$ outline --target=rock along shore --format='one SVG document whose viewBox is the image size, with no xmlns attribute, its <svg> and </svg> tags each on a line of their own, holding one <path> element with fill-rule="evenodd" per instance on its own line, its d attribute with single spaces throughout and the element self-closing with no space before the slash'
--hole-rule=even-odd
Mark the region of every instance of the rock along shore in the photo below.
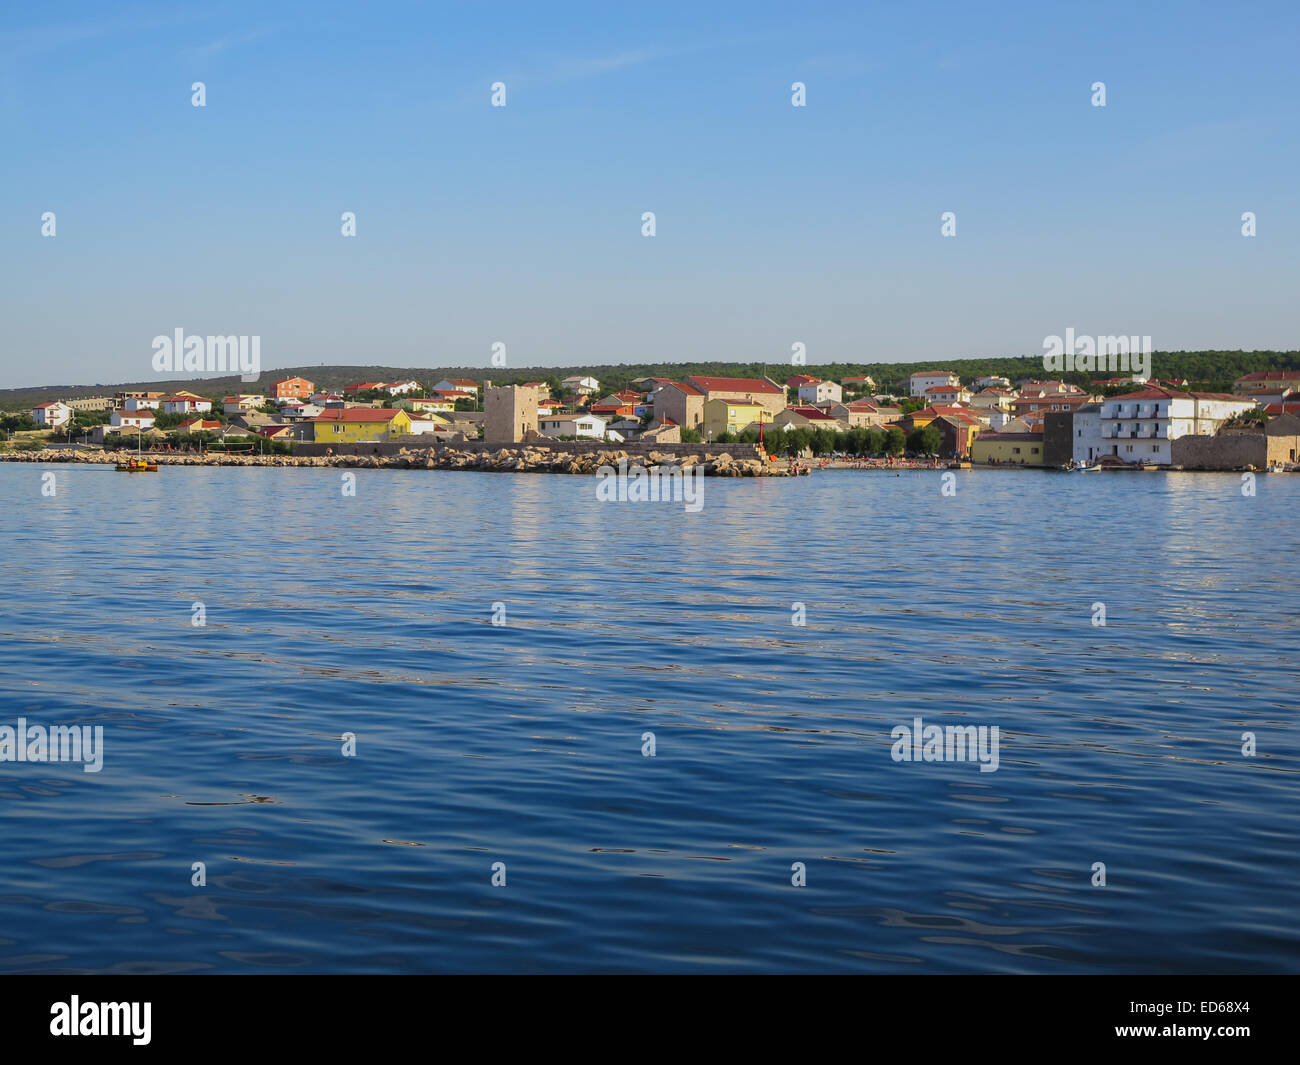
<svg viewBox="0 0 1300 1065">
<path fill-rule="evenodd" d="M 736 458 L 726 453 L 711 453 L 704 449 L 697 455 L 672 455 L 654 450 L 644 455 L 613 449 L 576 454 L 522 445 L 482 451 L 462 451 L 452 446 L 402 449 L 393 455 L 255 456 L 214 453 L 145 453 L 143 457 L 160 466 L 256 466 L 338 468 L 470 470 L 494 472 L 522 472 L 594 475 L 601 466 L 618 467 L 620 460 L 625 460 L 629 469 L 635 466 L 686 469 L 702 466 L 705 476 L 788 476 L 787 470 L 754 458 Z M 115 465 L 137 458 L 135 451 L 98 451 L 63 449 L 0 453 L 0 460 L 41 463 L 75 463 Z"/>
</svg>

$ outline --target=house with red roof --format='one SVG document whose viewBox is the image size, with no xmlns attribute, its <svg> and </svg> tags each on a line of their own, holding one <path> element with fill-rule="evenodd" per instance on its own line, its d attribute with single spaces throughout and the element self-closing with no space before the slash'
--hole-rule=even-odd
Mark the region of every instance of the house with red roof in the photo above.
<svg viewBox="0 0 1300 1065">
<path fill-rule="evenodd" d="M 940 457 L 964 460 L 969 458 L 972 443 L 980 434 L 984 428 L 976 418 L 962 414 L 940 414 L 928 424 L 939 433 L 941 442 L 938 453 Z"/>
<path fill-rule="evenodd" d="M 39 427 L 50 429 L 58 429 L 67 424 L 73 417 L 73 408 L 61 401 L 55 400 L 32 407 L 32 418 Z"/>
<path fill-rule="evenodd" d="M 1247 395 L 1265 395 L 1281 397 L 1292 391 L 1300 391 L 1300 370 L 1284 370 L 1280 371 L 1263 371 L 1247 374 L 1235 380 L 1233 386 L 1233 393 Z"/>
<path fill-rule="evenodd" d="M 171 414 L 183 414 L 204 413 L 211 412 L 212 404 L 210 400 L 187 391 L 181 391 L 171 395 L 165 396 L 160 400 L 162 413 Z"/>
<path fill-rule="evenodd" d="M 1091 401 L 1091 397 L 1081 392 L 1067 393 L 1046 392 L 1036 395 L 1022 395 L 1011 401 L 1011 410 L 1017 417 L 1036 412 L 1043 413 L 1050 411 L 1074 411 Z"/>
<path fill-rule="evenodd" d="M 812 406 L 793 406 L 782 409 L 772 420 L 772 424 L 783 429 L 805 428 L 828 429 L 835 431 L 847 430 L 848 425 L 820 408 Z"/>
<path fill-rule="evenodd" d="M 927 403 L 952 404 L 964 403 L 969 401 L 971 397 L 971 392 L 959 383 L 937 385 L 927 388 L 923 397 Z"/>
<path fill-rule="evenodd" d="M 978 409 L 944 404 L 936 404 L 902 416 L 898 423 L 908 432 L 925 426 L 940 416 L 947 416 L 982 426 L 986 424 L 985 413 Z"/>
<path fill-rule="evenodd" d="M 637 397 L 634 393 L 629 401 L 616 394 L 612 394 L 591 404 L 589 408 L 589 413 L 609 419 L 613 419 L 633 416 Z"/>
<path fill-rule="evenodd" d="M 193 418 L 181 423 L 177 427 L 178 432 L 183 433 L 191 433 L 207 431 L 215 431 L 221 428 L 223 423 L 216 420 L 207 420 L 200 418 Z"/>
<path fill-rule="evenodd" d="M 409 433 L 411 422 L 410 415 L 402 408 L 392 408 L 351 407 L 327 410 L 304 423 L 311 426 L 312 438 L 316 443 L 353 443 L 385 439 Z"/>
<path fill-rule="evenodd" d="M 684 379 L 683 383 L 692 387 L 701 393 L 705 399 L 721 399 L 756 404 L 774 416 L 786 406 L 786 393 L 784 388 L 767 378 L 742 378 L 703 376 L 691 376 Z"/>
<path fill-rule="evenodd" d="M 154 427 L 156 420 L 156 416 L 153 410 L 145 409 L 130 411 L 123 409 L 114 409 L 110 415 L 110 425 L 116 429 L 120 428 L 146 430 Z"/>
</svg>

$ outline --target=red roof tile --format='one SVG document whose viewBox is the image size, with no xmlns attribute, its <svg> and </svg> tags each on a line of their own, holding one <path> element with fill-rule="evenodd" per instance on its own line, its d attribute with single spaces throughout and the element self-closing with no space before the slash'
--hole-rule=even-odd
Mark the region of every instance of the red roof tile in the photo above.
<svg viewBox="0 0 1300 1065">
<path fill-rule="evenodd" d="M 388 422 L 402 412 L 396 409 L 358 407 L 329 410 L 310 420 L 315 423 L 342 422 Z"/>
<path fill-rule="evenodd" d="M 693 376 L 685 379 L 696 387 L 708 392 L 756 393 L 782 395 L 782 389 L 766 380 L 724 377 L 701 377 Z"/>
</svg>

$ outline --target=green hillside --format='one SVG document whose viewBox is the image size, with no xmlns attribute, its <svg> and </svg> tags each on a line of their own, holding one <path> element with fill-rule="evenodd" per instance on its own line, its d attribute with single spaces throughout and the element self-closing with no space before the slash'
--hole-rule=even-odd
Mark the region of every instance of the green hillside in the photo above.
<svg viewBox="0 0 1300 1065">
<path fill-rule="evenodd" d="M 56 399 L 108 395 L 125 389 L 160 390 L 183 388 L 211 397 L 265 389 L 270 382 L 286 376 L 303 376 L 319 387 L 337 389 L 357 381 L 415 379 L 429 386 L 444 377 L 462 377 L 502 384 L 539 380 L 552 381 L 579 374 L 593 374 L 601 383 L 601 391 L 615 391 L 642 377 L 725 376 L 753 377 L 767 375 L 780 382 L 797 373 L 838 380 L 845 376 L 871 375 L 883 390 L 905 391 L 908 374 L 929 369 L 951 369 L 967 381 L 986 375 L 1003 375 L 1012 379 L 1058 377 L 1080 384 L 1109 373 L 1049 375 L 1043 371 L 1041 356 L 925 360 L 905 363 L 841 362 L 798 367 L 779 363 L 702 361 L 679 363 L 584 365 L 507 369 L 476 367 L 409 367 L 342 365 L 290 367 L 264 372 L 259 382 L 248 385 L 235 376 L 139 380 L 108 384 L 63 384 L 21 389 L 0 389 L 0 411 L 28 410 L 34 405 Z M 1197 352 L 1157 352 L 1152 355 L 1154 376 L 1163 379 L 1187 379 L 1193 388 L 1212 391 L 1228 390 L 1234 379 L 1248 372 L 1299 368 L 1300 351 L 1201 351 Z"/>
</svg>

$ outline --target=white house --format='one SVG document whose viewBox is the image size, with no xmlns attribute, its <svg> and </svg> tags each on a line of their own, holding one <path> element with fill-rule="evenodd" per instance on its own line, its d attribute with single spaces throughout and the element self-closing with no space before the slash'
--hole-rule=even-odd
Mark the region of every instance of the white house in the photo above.
<svg viewBox="0 0 1300 1065">
<path fill-rule="evenodd" d="M 63 427 L 72 418 L 73 412 L 71 407 L 61 401 L 51 401 L 32 408 L 32 417 L 38 426 L 55 429 Z"/>
<path fill-rule="evenodd" d="M 829 381 L 815 381 L 810 383 L 801 384 L 798 389 L 798 397 L 801 404 L 810 405 L 818 405 L 822 403 L 842 403 L 842 389 L 839 384 Z"/>
<path fill-rule="evenodd" d="M 1101 401 L 1100 414 L 1103 453 L 1119 457 L 1125 461 L 1169 465 L 1171 440 L 1187 435 L 1213 435 L 1224 422 L 1235 415 L 1254 408 L 1254 402 L 1248 397 L 1222 393 L 1184 393 L 1161 387 L 1152 387 Z"/>
<path fill-rule="evenodd" d="M 930 388 L 938 386 L 955 386 L 960 385 L 960 379 L 958 375 L 949 371 L 926 371 L 911 374 L 909 378 L 910 395 L 914 398 L 922 398 Z"/>
<path fill-rule="evenodd" d="M 977 391 L 981 391 L 988 388 L 993 388 L 1010 389 L 1011 383 L 1009 379 L 1003 376 L 993 375 L 980 377 L 976 380 L 973 387 Z"/>
<path fill-rule="evenodd" d="M 922 398 L 929 404 L 944 404 L 948 405 L 963 404 L 969 402 L 971 398 L 971 392 L 960 384 L 934 385 L 928 388 Z"/>
<path fill-rule="evenodd" d="M 1073 412 L 1072 423 L 1073 434 L 1072 445 L 1072 458 L 1077 463 L 1091 463 L 1098 460 L 1104 452 L 1105 443 L 1102 436 L 1101 403 L 1089 403 L 1078 408 Z"/>
<path fill-rule="evenodd" d="M 435 416 L 413 413 L 410 419 L 409 435 L 423 435 L 439 431 L 447 431 L 451 428 L 450 423 Z"/>
<path fill-rule="evenodd" d="M 599 381 L 593 377 L 585 376 L 566 377 L 561 383 L 562 388 L 567 392 L 592 394 L 599 390 Z"/>
<path fill-rule="evenodd" d="M 211 401 L 189 392 L 181 392 L 161 398 L 162 412 L 170 414 L 186 414 L 210 412 L 212 408 Z"/>
<path fill-rule="evenodd" d="M 539 419 L 539 431 L 544 435 L 552 437 L 571 436 L 586 437 L 599 440 L 605 439 L 606 427 L 605 419 L 592 415 L 552 415 Z"/>
<path fill-rule="evenodd" d="M 286 420 L 297 421 L 319 417 L 326 410 L 323 406 L 309 402 L 289 401 L 281 406 L 280 413 Z"/>
<path fill-rule="evenodd" d="M 143 410 L 129 411 L 121 409 L 111 411 L 110 422 L 113 428 L 146 429 L 152 428 L 156 422 L 155 414 L 150 410 Z"/>
<path fill-rule="evenodd" d="M 123 401 L 124 408 L 128 410 L 157 409 L 165 394 L 160 392 L 145 392 L 127 395 Z"/>
<path fill-rule="evenodd" d="M 420 391 L 424 388 L 419 382 L 412 380 L 407 380 L 388 384 L 384 386 L 385 391 L 394 396 L 401 395 L 405 395 L 416 391 Z"/>
</svg>

